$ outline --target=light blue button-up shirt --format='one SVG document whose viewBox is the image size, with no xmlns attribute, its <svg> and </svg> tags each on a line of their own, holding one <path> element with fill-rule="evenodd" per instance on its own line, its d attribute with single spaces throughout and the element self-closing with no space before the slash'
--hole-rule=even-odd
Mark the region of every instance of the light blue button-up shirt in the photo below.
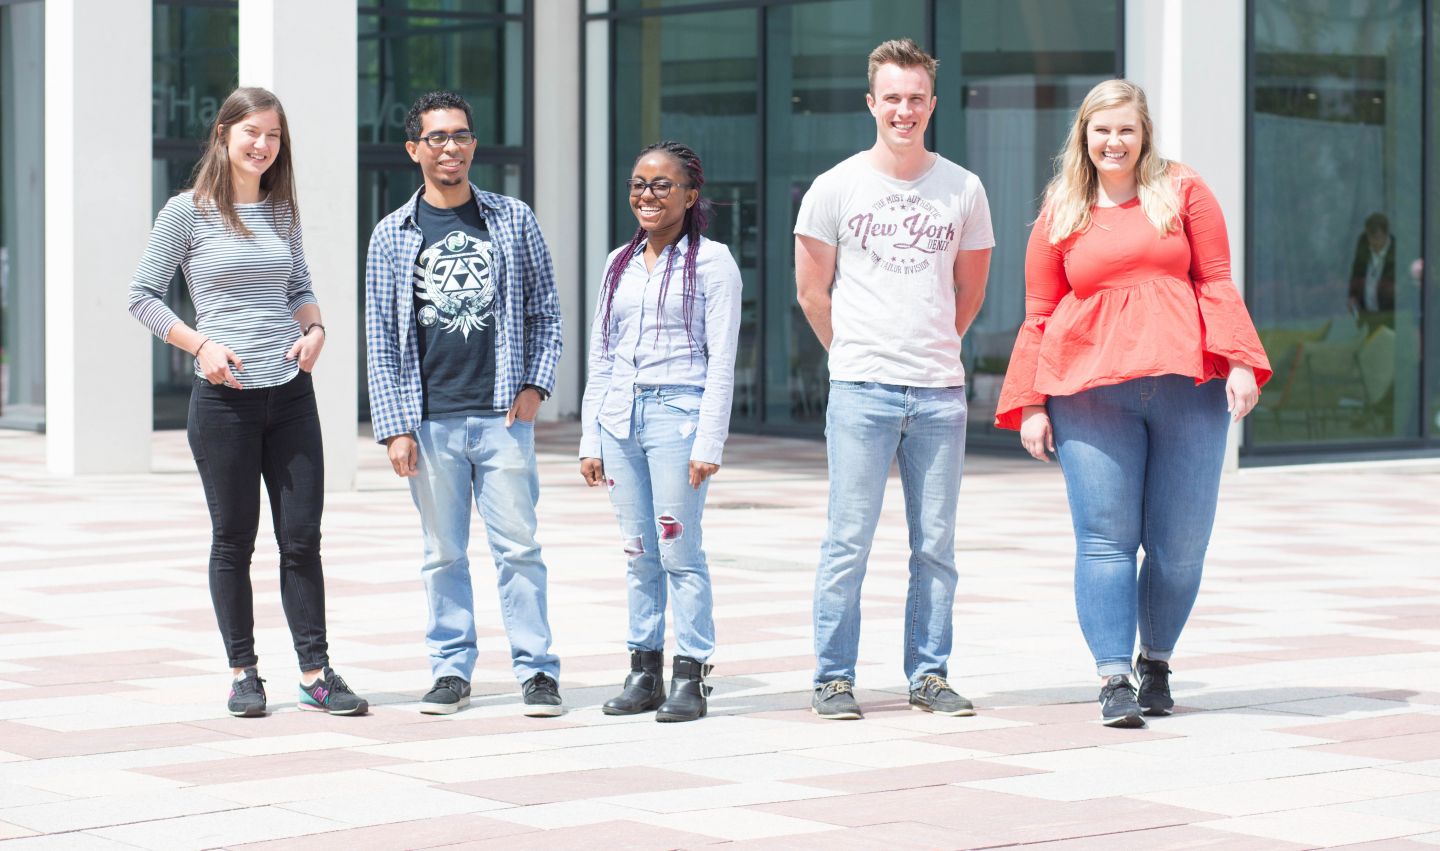
<svg viewBox="0 0 1440 851">
<path fill-rule="evenodd" d="M 694 345 L 690 343 L 684 324 L 683 259 L 689 240 L 685 237 L 664 250 L 651 271 L 644 266 L 644 241 L 635 251 L 617 286 L 610 314 L 610 349 L 606 352 L 603 334 L 604 292 L 599 299 L 591 333 L 587 383 L 582 404 L 580 457 L 601 458 L 601 428 L 620 439 L 629 437 L 635 386 L 688 385 L 703 389 L 691 460 L 720 464 L 728 431 L 734 384 L 734 368 L 740 320 L 742 284 L 739 268 L 725 245 L 702 237 L 696 259 L 696 289 L 691 322 Z M 657 302 L 670 252 L 678 252 L 663 304 Z M 604 268 L 608 268 L 623 247 L 611 253 Z"/>
</svg>

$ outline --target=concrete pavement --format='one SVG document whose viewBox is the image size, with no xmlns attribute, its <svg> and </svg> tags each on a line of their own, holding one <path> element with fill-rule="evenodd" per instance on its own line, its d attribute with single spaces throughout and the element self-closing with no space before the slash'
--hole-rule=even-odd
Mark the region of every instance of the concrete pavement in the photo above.
<svg viewBox="0 0 1440 851">
<path fill-rule="evenodd" d="M 415 703 L 428 686 L 417 518 L 407 492 L 374 445 L 362 439 L 360 490 L 329 495 L 324 530 L 332 662 L 375 707 L 365 718 L 333 718 L 295 710 L 293 655 L 279 602 L 273 539 L 263 527 L 256 553 L 257 638 L 273 714 L 257 720 L 225 714 L 226 669 L 206 587 L 208 517 L 182 432 L 157 432 L 153 474 L 60 480 L 45 475 L 43 436 L 0 433 L 0 849 L 227 848 L 816 848 L 1275 848 L 1440 846 L 1440 463 L 1245 470 L 1226 477 L 1202 598 L 1174 660 L 1177 714 L 1136 732 L 1098 726 L 1097 685 L 1070 598 L 1072 543 L 1059 470 L 1030 461 L 971 456 L 962 490 L 952 684 L 980 707 L 975 718 L 940 718 L 908 710 L 900 664 L 907 536 L 894 477 L 866 584 L 858 695 L 868 715 L 863 722 L 822 722 L 809 713 L 811 585 L 826 503 L 823 446 L 816 442 L 736 436 L 710 493 L 705 529 L 715 586 L 718 640 L 710 718 L 676 726 L 600 714 L 624 674 L 625 581 L 620 537 L 603 490 L 583 487 L 573 455 L 574 425 L 541 426 L 541 540 L 550 569 L 551 611 L 567 713 L 558 719 L 522 718 L 492 583 L 475 582 L 482 643 L 473 708 L 450 717 L 419 716 Z M 472 546 L 477 578 L 491 569 L 478 522 Z"/>
</svg>

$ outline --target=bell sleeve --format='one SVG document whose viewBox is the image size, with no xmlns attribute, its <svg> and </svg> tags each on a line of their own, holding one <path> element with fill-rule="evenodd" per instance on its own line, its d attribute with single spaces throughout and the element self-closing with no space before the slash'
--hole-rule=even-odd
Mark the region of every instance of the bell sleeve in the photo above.
<svg viewBox="0 0 1440 851">
<path fill-rule="evenodd" d="M 1049 216 L 1044 211 L 1032 228 L 1027 247 L 1025 264 L 1026 316 L 1018 332 L 999 398 L 994 424 L 996 428 L 1019 430 L 1024 406 L 1044 405 L 1048 397 L 1035 389 L 1041 346 L 1047 323 L 1060 301 L 1070 290 L 1060 247 L 1049 241 Z"/>
</svg>

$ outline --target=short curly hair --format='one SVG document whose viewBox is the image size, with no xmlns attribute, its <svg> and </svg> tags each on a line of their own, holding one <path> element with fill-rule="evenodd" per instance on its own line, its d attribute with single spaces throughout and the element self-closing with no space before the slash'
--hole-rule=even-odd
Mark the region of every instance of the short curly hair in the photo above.
<svg viewBox="0 0 1440 851">
<path fill-rule="evenodd" d="M 423 114 L 436 110 L 460 110 L 465 114 L 467 126 L 474 131 L 472 109 L 467 101 L 459 94 L 452 91 L 439 90 L 424 94 L 412 105 L 407 114 L 405 122 L 406 137 L 411 141 L 418 141 L 421 133 Z"/>
</svg>

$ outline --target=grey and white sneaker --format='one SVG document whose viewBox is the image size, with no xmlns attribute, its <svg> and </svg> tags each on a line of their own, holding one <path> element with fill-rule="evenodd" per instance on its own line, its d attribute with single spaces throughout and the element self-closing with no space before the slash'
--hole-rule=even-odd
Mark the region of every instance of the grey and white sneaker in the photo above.
<svg viewBox="0 0 1440 851">
<path fill-rule="evenodd" d="M 816 687 L 812 697 L 812 711 L 821 718 L 833 720 L 858 720 L 863 717 L 860 707 L 853 694 L 853 685 L 849 680 L 837 679 Z"/>
<path fill-rule="evenodd" d="M 972 702 L 955 692 L 943 677 L 931 674 L 925 677 L 921 684 L 910 690 L 909 697 L 909 704 L 912 710 L 929 712 L 947 716 L 971 716 L 975 714 Z"/>
<path fill-rule="evenodd" d="M 1136 690 L 1125 675 L 1114 675 L 1109 677 L 1099 695 L 1103 723 L 1107 726 L 1121 728 L 1142 728 L 1146 726 L 1140 707 L 1136 699 Z"/>
<path fill-rule="evenodd" d="M 469 682 L 458 676 L 451 675 L 438 678 L 428 693 L 422 699 L 420 711 L 422 714 L 441 715 L 453 714 L 470 703 L 471 688 Z"/>
<path fill-rule="evenodd" d="M 553 717 L 561 715 L 563 711 L 562 702 L 558 689 L 558 682 L 541 671 L 532 676 L 522 687 L 524 715 L 531 717 Z"/>
</svg>

